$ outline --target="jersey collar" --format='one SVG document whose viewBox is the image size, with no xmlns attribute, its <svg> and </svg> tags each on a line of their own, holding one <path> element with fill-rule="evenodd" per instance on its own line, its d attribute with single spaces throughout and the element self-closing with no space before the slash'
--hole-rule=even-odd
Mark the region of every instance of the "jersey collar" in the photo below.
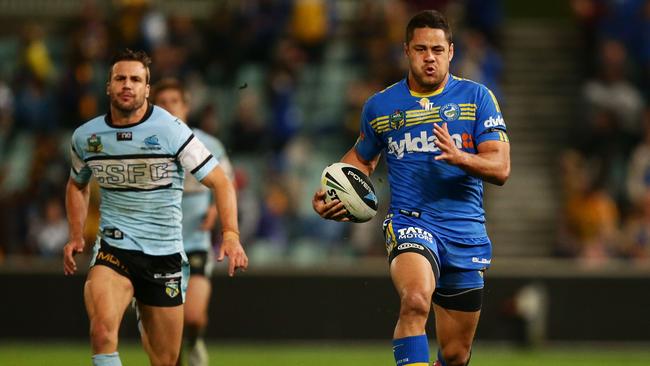
<svg viewBox="0 0 650 366">
<path fill-rule="evenodd" d="M 410 94 L 415 97 L 430 97 L 438 95 L 442 93 L 450 84 L 454 79 L 451 74 L 452 73 L 448 73 L 447 78 L 445 85 L 431 92 L 425 93 L 419 93 L 412 90 L 410 88 L 408 84 L 408 78 L 409 77 L 405 78 L 405 84 Z"/>
<path fill-rule="evenodd" d="M 118 126 L 113 124 L 110 111 L 105 115 L 105 121 L 107 125 L 113 128 L 128 128 L 133 127 L 140 124 L 144 122 L 152 115 L 153 111 L 153 104 L 147 102 L 148 106 L 147 111 L 141 119 L 137 122 L 126 125 L 122 125 Z"/>
</svg>

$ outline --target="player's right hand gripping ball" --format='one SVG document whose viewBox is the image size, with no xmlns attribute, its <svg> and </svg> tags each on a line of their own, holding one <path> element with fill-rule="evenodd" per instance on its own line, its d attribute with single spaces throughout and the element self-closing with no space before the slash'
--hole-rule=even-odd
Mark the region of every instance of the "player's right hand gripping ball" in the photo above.
<svg viewBox="0 0 650 366">
<path fill-rule="evenodd" d="M 347 217 L 353 222 L 359 223 L 368 221 L 376 215 L 377 211 L 377 199 L 374 187 L 369 177 L 357 168 L 347 163 L 337 162 L 326 167 L 323 172 L 321 178 L 322 189 L 326 192 L 325 200 L 327 204 L 336 198 L 343 203 L 348 213 Z"/>
</svg>

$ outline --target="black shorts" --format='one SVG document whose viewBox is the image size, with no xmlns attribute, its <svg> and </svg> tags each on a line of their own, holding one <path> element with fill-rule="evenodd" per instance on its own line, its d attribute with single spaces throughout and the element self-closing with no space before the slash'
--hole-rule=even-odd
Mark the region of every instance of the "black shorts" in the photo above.
<svg viewBox="0 0 650 366">
<path fill-rule="evenodd" d="M 186 252 L 190 268 L 190 276 L 199 275 L 207 277 L 211 276 L 213 266 L 213 262 L 211 256 L 211 252 L 202 250 L 192 251 Z"/>
<path fill-rule="evenodd" d="M 103 265 L 109 267 L 130 280 L 134 289 L 134 297 L 141 303 L 152 306 L 171 307 L 183 304 L 187 281 L 187 264 L 180 253 L 158 256 L 149 255 L 137 250 L 127 250 L 113 247 L 101 239 L 100 245 L 95 247 L 95 254 L 90 266 Z"/>
</svg>

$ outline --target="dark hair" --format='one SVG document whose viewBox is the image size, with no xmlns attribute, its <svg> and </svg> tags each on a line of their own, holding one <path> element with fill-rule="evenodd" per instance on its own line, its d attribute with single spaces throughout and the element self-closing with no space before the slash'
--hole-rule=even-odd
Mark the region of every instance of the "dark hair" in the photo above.
<svg viewBox="0 0 650 366">
<path fill-rule="evenodd" d="M 112 59 L 110 65 L 108 77 L 109 83 L 112 76 L 112 72 L 113 66 L 117 63 L 121 61 L 137 61 L 143 64 L 145 68 L 146 72 L 146 82 L 149 83 L 150 79 L 150 73 L 149 66 L 151 63 L 151 58 L 147 55 L 145 51 L 140 50 L 136 51 L 127 48 L 115 55 Z"/>
<path fill-rule="evenodd" d="M 183 102 L 187 103 L 189 100 L 189 96 L 184 85 L 181 82 L 174 78 L 164 78 L 156 83 L 152 88 L 150 95 L 152 101 L 154 101 L 158 94 L 166 90 L 176 90 L 181 94 Z"/>
<path fill-rule="evenodd" d="M 452 30 L 445 16 L 440 12 L 436 10 L 427 10 L 420 12 L 411 18 L 406 28 L 406 36 L 405 40 L 407 45 L 412 40 L 414 31 L 417 28 L 425 28 L 440 29 L 444 31 L 447 40 L 450 45 L 452 42 Z"/>
</svg>

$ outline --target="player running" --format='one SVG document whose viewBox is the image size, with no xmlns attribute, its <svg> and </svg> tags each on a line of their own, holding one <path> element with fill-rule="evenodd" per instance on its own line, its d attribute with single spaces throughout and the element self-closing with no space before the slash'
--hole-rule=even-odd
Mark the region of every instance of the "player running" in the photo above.
<svg viewBox="0 0 650 366">
<path fill-rule="evenodd" d="M 491 261 L 491 244 L 486 232 L 484 212 L 482 205 L 483 191 L 482 180 L 502 186 L 510 174 L 509 145 L 504 120 L 494 95 L 483 85 L 451 75 L 448 69 L 454 53 L 451 30 L 444 15 L 436 11 L 423 11 L 414 16 L 407 25 L 404 50 L 409 66 L 408 77 L 371 97 L 363 107 L 360 135 L 355 146 L 344 155 L 341 161 L 354 165 L 369 175 L 374 171 L 381 152 L 385 154 L 391 191 L 391 206 L 383 225 L 390 266 L 390 274 L 400 299 L 400 311 L 393 337 L 393 350 L 396 365 L 430 365 L 429 349 L 425 326 L 433 301 L 439 350 L 436 365 L 461 366 L 469 363 L 473 338 L 477 327 L 482 302 L 483 276 Z M 323 218 L 341 220 L 346 212 L 342 203 L 336 200 L 328 204 L 324 202 L 325 192 L 317 191 L 313 200 L 313 207 Z"/>
<path fill-rule="evenodd" d="M 248 267 L 248 259 L 239 241 L 235 193 L 231 183 L 217 161 L 186 125 L 163 109 L 149 104 L 147 100 L 150 89 L 149 57 L 145 53 L 126 50 L 116 56 L 111 64 L 107 86 L 110 103 L 110 113 L 91 119 L 73 132 L 71 151 L 72 163 L 71 174 L 66 190 L 66 204 L 71 238 L 64 248 L 64 273 L 71 276 L 77 269 L 74 255 L 84 250 L 83 227 L 87 214 L 89 193 L 88 182 L 93 175 L 100 186 L 101 202 L 100 211 L 101 215 L 100 230 L 84 289 L 84 299 L 89 318 L 93 365 L 110 366 L 122 365 L 117 351 L 119 326 L 125 310 L 134 296 L 137 300 L 143 327 L 149 338 L 149 347 L 145 347 L 152 365 L 176 365 L 182 338 L 184 294 L 188 277 L 188 267 L 181 236 L 181 201 L 185 170 L 191 172 L 198 181 L 211 188 L 216 199 L 223 232 L 221 254 L 229 257 L 229 275 L 234 275 L 236 269 Z"/>
</svg>

